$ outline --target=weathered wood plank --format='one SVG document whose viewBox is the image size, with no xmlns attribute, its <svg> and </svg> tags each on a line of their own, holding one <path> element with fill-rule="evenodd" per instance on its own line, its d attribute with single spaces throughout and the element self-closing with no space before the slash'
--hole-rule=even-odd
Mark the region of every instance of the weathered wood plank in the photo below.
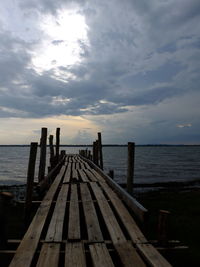
<svg viewBox="0 0 200 267">
<path fill-rule="evenodd" d="M 139 250 L 142 255 L 146 260 L 150 266 L 155 267 L 171 267 L 171 265 L 156 249 L 150 244 L 136 244 L 136 248 Z"/>
<path fill-rule="evenodd" d="M 45 240 L 48 242 L 61 242 L 62 240 L 63 227 L 65 214 L 66 205 L 68 192 L 69 186 L 68 184 L 63 184 L 62 186 L 56 202 L 56 203 L 51 220 L 48 230 Z"/>
<path fill-rule="evenodd" d="M 80 221 L 79 208 L 78 199 L 77 186 L 76 184 L 72 184 L 71 187 L 70 203 L 69 212 L 69 216 L 68 233 L 68 239 L 71 240 L 77 240 L 81 238 L 80 229 Z"/>
<path fill-rule="evenodd" d="M 104 183 L 101 182 L 100 184 L 103 189 L 106 193 L 108 197 L 112 203 L 116 211 L 123 223 L 131 238 L 134 243 L 146 243 L 147 241 L 143 234 L 137 225 L 133 218 L 130 214 L 125 206 L 114 191 L 104 182 Z"/>
<path fill-rule="evenodd" d="M 117 193 L 123 200 L 134 213 L 141 222 L 143 223 L 145 222 L 148 211 L 148 210 L 143 207 L 138 201 L 129 194 L 122 188 L 113 180 L 107 175 L 97 166 L 91 161 L 87 159 L 85 159 L 85 161 L 89 162 L 90 166 L 96 170 L 105 180 Z"/>
<path fill-rule="evenodd" d="M 89 245 L 89 249 L 91 254 L 93 265 L 95 267 L 114 267 L 114 265 L 112 261 L 111 257 L 105 244 L 103 243 L 95 243 L 97 244 L 93 244 Z"/>
<path fill-rule="evenodd" d="M 71 178 L 71 163 L 68 163 L 67 168 L 63 181 L 63 183 L 69 183 L 69 182 Z"/>
<path fill-rule="evenodd" d="M 78 182 L 79 180 L 78 171 L 76 169 L 72 169 L 72 181 L 74 182 Z"/>
<path fill-rule="evenodd" d="M 98 172 L 91 168 L 90 170 L 92 174 L 96 177 L 98 181 L 103 182 L 105 182 L 105 180 Z"/>
<path fill-rule="evenodd" d="M 88 169 L 86 169 L 84 170 L 87 175 L 91 181 L 96 182 L 99 180 L 95 177 L 95 175 Z"/>
<path fill-rule="evenodd" d="M 103 238 L 99 223 L 98 219 L 93 202 L 88 188 L 87 184 L 80 184 L 81 194 L 82 202 L 84 211 L 84 215 L 86 223 L 87 230 L 88 236 L 88 240 L 91 242 L 102 242 L 103 240 Z"/>
<path fill-rule="evenodd" d="M 81 178 L 83 182 L 89 182 L 89 181 L 88 177 L 87 177 L 85 172 L 81 169 L 80 168 L 79 173 Z"/>
<path fill-rule="evenodd" d="M 57 176 L 54 181 L 37 211 L 28 229 L 17 250 L 9 266 L 12 267 L 24 267 L 24 266 L 28 267 L 30 266 L 41 235 L 42 230 L 49 211 L 54 196 L 63 177 L 65 170 L 65 166 L 63 166 L 60 172 Z"/>
<path fill-rule="evenodd" d="M 118 223 L 116 218 L 105 197 L 100 187 L 95 183 L 90 183 L 93 191 L 95 195 L 102 214 L 107 227 L 112 240 L 114 244 L 123 243 L 126 241 L 125 237 Z"/>
<path fill-rule="evenodd" d="M 80 162 L 79 164 L 80 164 L 81 169 L 85 169 L 84 163 Z"/>
<path fill-rule="evenodd" d="M 65 267 L 86 267 L 86 263 L 84 250 L 83 245 L 81 242 L 74 242 L 72 243 L 66 243 L 65 250 Z"/>
<path fill-rule="evenodd" d="M 59 256 L 60 248 L 60 244 L 56 243 L 46 243 L 42 245 L 42 247 L 38 261 L 36 267 L 48 267 L 52 266 L 53 267 L 57 267 L 59 262 Z"/>
<path fill-rule="evenodd" d="M 129 241 L 125 243 L 119 244 L 114 245 L 115 248 L 117 252 L 120 257 L 122 263 L 124 267 L 133 267 L 131 266 L 138 267 L 145 267 L 146 265 L 136 251 L 136 250 Z"/>
</svg>

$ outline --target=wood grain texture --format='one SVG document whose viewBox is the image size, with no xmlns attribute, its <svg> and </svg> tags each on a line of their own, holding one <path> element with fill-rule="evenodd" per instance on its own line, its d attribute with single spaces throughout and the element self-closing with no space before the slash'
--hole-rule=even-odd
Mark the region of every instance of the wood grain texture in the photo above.
<svg viewBox="0 0 200 267">
<path fill-rule="evenodd" d="M 100 187 L 95 183 L 91 183 L 91 186 L 94 193 L 96 197 L 97 201 L 107 227 L 112 240 L 114 244 L 122 243 L 126 241 L 126 239 L 118 223 L 116 218 L 105 197 Z"/>
<path fill-rule="evenodd" d="M 86 263 L 84 250 L 83 246 L 81 242 L 74 242 L 72 243 L 66 243 L 65 250 L 65 267 L 86 267 Z"/>
<path fill-rule="evenodd" d="M 114 265 L 110 255 L 106 246 L 104 243 L 95 243 L 97 244 L 93 244 L 89 245 L 89 249 L 91 254 L 93 265 L 95 267 L 114 267 Z"/>
<path fill-rule="evenodd" d="M 70 202 L 69 211 L 69 216 L 68 233 L 68 239 L 71 240 L 77 240 L 81 238 L 80 229 L 80 222 L 79 207 L 78 200 L 77 185 L 73 184 L 72 183 L 71 188 Z"/>
<path fill-rule="evenodd" d="M 59 256 L 60 248 L 60 244 L 50 243 L 46 243 L 44 244 L 43 245 L 40 254 L 36 267 L 48 267 L 52 266 L 53 267 L 57 267 L 59 262 Z"/>
<path fill-rule="evenodd" d="M 29 227 L 18 248 L 9 266 L 12 267 L 24 267 L 24 266 L 28 267 L 30 266 L 41 235 L 44 225 L 46 219 L 52 202 L 55 194 L 62 179 L 65 171 L 65 166 L 63 166 L 60 171 L 43 200 L 36 213 Z"/>
<path fill-rule="evenodd" d="M 102 242 L 103 240 L 103 238 L 99 223 L 95 208 L 89 191 L 87 184 L 82 184 L 80 185 L 81 191 L 81 195 L 84 212 L 84 216 L 85 218 L 88 236 L 88 240 L 91 242 Z"/>
<path fill-rule="evenodd" d="M 67 197 L 69 186 L 68 184 L 63 184 L 57 199 L 56 203 L 51 220 L 48 230 L 45 240 L 48 242 L 61 242 L 62 240 L 62 236 L 63 228 L 65 213 L 67 198 Z"/>
</svg>

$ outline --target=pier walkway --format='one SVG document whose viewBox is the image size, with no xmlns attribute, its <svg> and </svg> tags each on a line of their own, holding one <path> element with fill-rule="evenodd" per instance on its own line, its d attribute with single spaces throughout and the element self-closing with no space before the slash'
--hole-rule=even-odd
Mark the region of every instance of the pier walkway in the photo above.
<svg viewBox="0 0 200 267">
<path fill-rule="evenodd" d="M 12 267 L 76 267 L 84 267 L 88 266 L 101 267 L 124 266 L 142 267 L 145 266 L 171 266 L 152 245 L 148 242 L 132 217 L 132 212 L 127 206 L 119 195 L 106 180 L 103 174 L 95 168 L 94 164 L 78 155 L 67 155 L 64 164 L 47 192 L 38 209 L 9 266 Z"/>
</svg>

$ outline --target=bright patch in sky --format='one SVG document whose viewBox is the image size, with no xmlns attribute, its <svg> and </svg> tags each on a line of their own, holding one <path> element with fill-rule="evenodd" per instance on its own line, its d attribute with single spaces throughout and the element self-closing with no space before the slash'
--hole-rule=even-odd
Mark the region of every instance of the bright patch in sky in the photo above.
<svg viewBox="0 0 200 267">
<path fill-rule="evenodd" d="M 67 66 L 72 65 L 80 61 L 80 54 L 82 50 L 81 44 L 88 45 L 88 40 L 87 35 L 88 27 L 86 24 L 84 16 L 78 14 L 74 11 L 66 11 L 59 12 L 56 17 L 51 15 L 46 15 L 41 22 L 40 26 L 44 34 L 44 38 L 34 52 L 32 61 L 35 68 L 40 72 L 47 71 L 53 68 L 54 69 L 60 66 Z M 58 69 L 55 74 L 59 75 Z"/>
</svg>

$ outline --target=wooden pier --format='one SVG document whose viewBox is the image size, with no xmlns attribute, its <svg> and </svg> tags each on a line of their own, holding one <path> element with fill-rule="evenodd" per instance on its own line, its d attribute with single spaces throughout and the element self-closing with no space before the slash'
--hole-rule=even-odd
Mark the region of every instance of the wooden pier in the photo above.
<svg viewBox="0 0 200 267">
<path fill-rule="evenodd" d="M 41 202 L 35 215 L 17 249 L 9 266 L 14 267 L 81 267 L 92 266 L 96 267 L 131 266 L 135 267 L 152 266 L 156 267 L 171 266 L 161 254 L 149 243 L 136 223 L 136 220 L 144 221 L 146 214 L 146 210 L 133 198 L 119 186 L 91 161 L 79 155 L 66 155 L 61 168 Z"/>
</svg>

